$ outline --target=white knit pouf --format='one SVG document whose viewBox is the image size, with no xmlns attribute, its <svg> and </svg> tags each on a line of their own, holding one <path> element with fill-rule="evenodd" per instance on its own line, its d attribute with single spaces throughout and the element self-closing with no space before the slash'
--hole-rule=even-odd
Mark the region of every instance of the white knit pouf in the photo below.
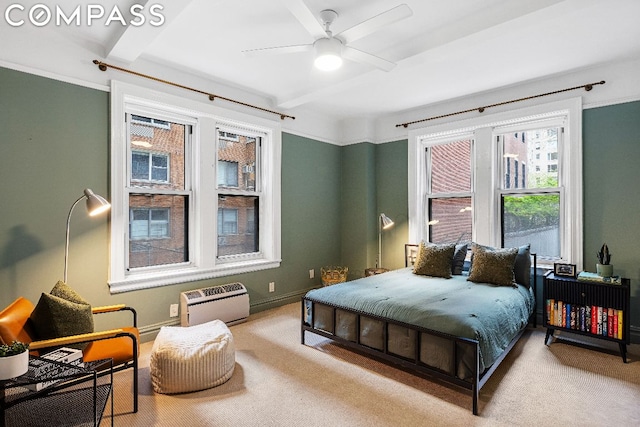
<svg viewBox="0 0 640 427">
<path fill-rule="evenodd" d="M 232 376 L 235 365 L 235 348 L 231 332 L 222 320 L 214 320 L 209 322 L 188 327 L 165 326 L 161 328 L 152 347 L 150 358 L 150 371 L 153 388 L 155 392 L 164 394 L 179 393 L 201 390 L 217 386 L 225 382 Z"/>
</svg>

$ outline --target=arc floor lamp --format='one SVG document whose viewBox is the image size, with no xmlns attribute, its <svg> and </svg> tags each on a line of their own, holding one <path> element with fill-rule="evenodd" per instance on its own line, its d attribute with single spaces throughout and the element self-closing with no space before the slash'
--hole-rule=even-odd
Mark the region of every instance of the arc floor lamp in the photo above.
<svg viewBox="0 0 640 427">
<path fill-rule="evenodd" d="M 109 202 L 101 196 L 94 193 L 91 189 L 88 188 L 84 190 L 84 194 L 75 201 L 71 207 L 68 214 L 66 228 L 65 258 L 64 261 L 64 282 L 67 283 L 68 256 L 69 246 L 70 222 L 73 210 L 78 203 L 84 199 L 86 199 L 86 207 L 90 216 L 95 216 L 100 214 L 109 210 L 111 206 Z"/>
</svg>

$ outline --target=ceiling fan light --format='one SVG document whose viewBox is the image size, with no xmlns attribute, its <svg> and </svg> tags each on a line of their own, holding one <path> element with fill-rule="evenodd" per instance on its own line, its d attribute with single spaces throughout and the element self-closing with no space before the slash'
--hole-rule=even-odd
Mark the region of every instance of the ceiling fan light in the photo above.
<svg viewBox="0 0 640 427">
<path fill-rule="evenodd" d="M 343 61 L 341 57 L 333 54 L 322 55 L 317 57 L 314 62 L 315 67 L 323 71 L 333 71 L 341 67 Z"/>
<path fill-rule="evenodd" d="M 343 61 L 341 55 L 342 45 L 339 40 L 331 38 L 324 38 L 316 41 L 314 45 L 316 54 L 316 57 L 314 63 L 315 67 L 323 71 L 332 71 L 341 67 Z"/>
</svg>

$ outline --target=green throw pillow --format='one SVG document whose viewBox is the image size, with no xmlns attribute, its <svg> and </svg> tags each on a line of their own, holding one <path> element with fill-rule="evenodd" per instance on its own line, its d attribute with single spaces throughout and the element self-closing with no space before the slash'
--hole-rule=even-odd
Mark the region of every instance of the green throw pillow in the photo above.
<svg viewBox="0 0 640 427">
<path fill-rule="evenodd" d="M 451 278 L 452 261 L 455 249 L 455 245 L 451 244 L 447 245 L 440 245 L 421 242 L 419 248 L 413 272 L 419 275 L 424 275 L 436 277 Z"/>
<path fill-rule="evenodd" d="M 55 285 L 50 294 L 42 294 L 35 308 L 30 316 L 30 318 L 39 339 L 49 339 L 94 332 L 94 326 L 91 305 L 66 284 L 60 281 Z"/>
<path fill-rule="evenodd" d="M 518 248 L 500 249 L 491 249 L 474 243 L 472 247 L 473 259 L 468 280 L 477 283 L 488 283 L 503 286 L 511 286 L 515 287 L 514 268 L 516 257 L 518 254 Z"/>
</svg>

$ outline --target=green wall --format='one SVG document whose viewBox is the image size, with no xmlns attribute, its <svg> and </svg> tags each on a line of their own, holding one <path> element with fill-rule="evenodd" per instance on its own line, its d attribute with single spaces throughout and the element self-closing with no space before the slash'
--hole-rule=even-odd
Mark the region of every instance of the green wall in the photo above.
<svg viewBox="0 0 640 427">
<path fill-rule="evenodd" d="M 640 328 L 640 269 L 638 243 L 640 236 L 640 196 L 637 186 L 640 181 L 640 102 L 630 102 L 616 105 L 585 110 L 583 116 L 584 213 L 584 256 L 585 270 L 595 271 L 596 251 L 606 242 L 612 254 L 613 273 L 631 279 L 631 328 Z"/>
<path fill-rule="evenodd" d="M 107 218 L 88 218 L 81 208 L 75 210 L 72 222 L 69 274 L 69 284 L 94 305 L 125 303 L 137 307 L 143 337 L 150 339 L 159 326 L 176 322 L 168 316 L 169 304 L 177 303 L 180 291 L 240 280 L 249 290 L 253 312 L 295 301 L 307 290 L 320 285 L 320 266 L 339 264 L 349 266 L 351 278 L 362 277 L 365 268 L 374 266 L 377 254 L 377 218 L 382 211 L 395 221 L 395 226 L 383 233 L 383 267 L 396 268 L 404 266 L 403 251 L 408 234 L 407 187 L 407 140 L 379 144 L 363 143 L 342 147 L 284 133 L 282 168 L 282 263 L 280 268 L 235 276 L 112 295 L 107 286 L 109 235 Z M 99 91 L 6 69 L 0 68 L 0 167 L 2 211 L 0 217 L 0 306 L 5 306 L 18 296 L 24 296 L 36 302 L 41 292 L 48 292 L 63 274 L 64 230 L 68 209 L 86 186 L 103 195 L 109 195 L 109 94 Z M 584 110 L 584 253 L 586 270 L 593 270 L 596 250 L 606 241 L 612 251 L 615 272 L 632 280 L 631 324 L 636 332 L 640 326 L 640 276 L 636 244 L 640 222 L 640 199 L 634 189 L 640 178 L 640 101 Z M 276 281 L 276 293 L 268 293 L 268 284 Z M 315 269 L 316 279 L 309 279 L 308 269 Z"/>
<path fill-rule="evenodd" d="M 103 92 L 7 69 L 0 68 L 0 160 L 2 213 L 0 217 L 0 306 L 6 306 L 18 296 L 25 296 L 35 303 L 42 292 L 48 292 L 63 275 L 64 245 L 66 218 L 71 205 L 87 186 L 102 195 L 109 196 L 109 93 Z M 320 266 L 341 263 L 340 229 L 341 179 L 341 147 L 284 133 L 282 139 L 282 261 L 280 268 L 216 279 L 111 295 L 107 284 L 109 239 L 108 218 L 89 218 L 81 205 L 73 211 L 68 282 L 94 306 L 121 303 L 132 305 L 137 309 L 143 338 L 150 339 L 158 327 L 176 321 L 169 318 L 169 304 L 178 303 L 180 291 L 240 280 L 248 288 L 253 312 L 298 300 L 309 289 L 320 285 Z M 273 280 L 276 284 L 276 292 L 268 293 L 268 284 Z M 316 279 L 309 279 L 309 269 L 316 269 Z"/>
<path fill-rule="evenodd" d="M 376 146 L 368 142 L 342 147 L 342 196 L 341 205 L 334 208 L 340 211 L 342 220 L 341 233 L 342 263 L 349 268 L 349 278 L 351 279 L 364 276 L 364 269 L 375 265 L 376 250 L 369 244 L 377 238 L 376 229 L 375 159 Z"/>
<path fill-rule="evenodd" d="M 408 144 L 405 140 L 376 145 L 376 179 L 377 211 L 384 213 L 394 221 L 394 226 L 382 232 L 383 252 L 383 267 L 393 269 L 404 267 L 405 263 L 404 252 L 404 244 L 408 242 Z M 375 244 L 377 246 L 377 234 Z"/>
</svg>

